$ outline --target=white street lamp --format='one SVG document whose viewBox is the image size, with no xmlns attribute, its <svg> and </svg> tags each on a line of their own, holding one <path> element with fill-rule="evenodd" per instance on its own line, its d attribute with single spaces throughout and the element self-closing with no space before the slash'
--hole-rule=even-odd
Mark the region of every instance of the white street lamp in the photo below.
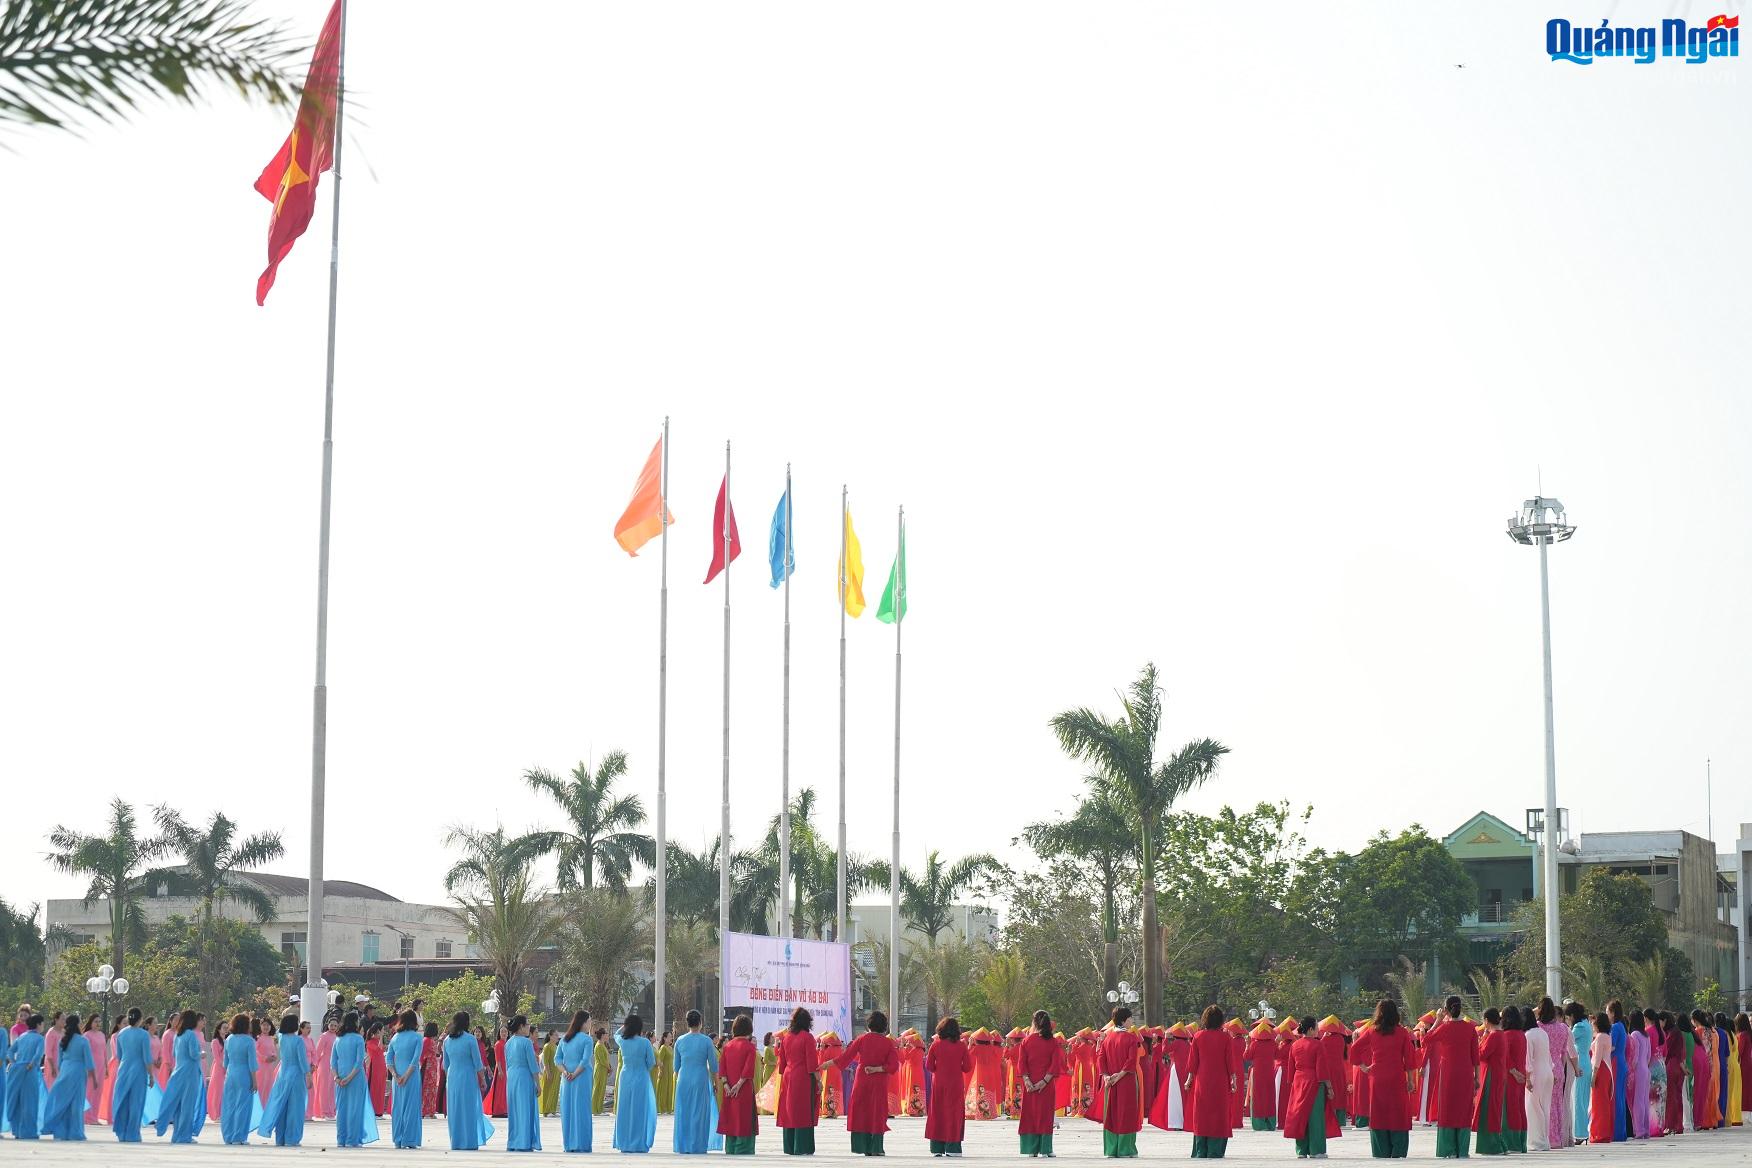
<svg viewBox="0 0 1752 1168">
<path fill-rule="evenodd" d="M 107 1035 L 109 1028 L 109 1002 L 112 995 L 121 996 L 127 993 L 129 986 L 126 978 L 115 978 L 113 966 L 106 963 L 99 966 L 96 975 L 86 980 L 85 987 L 89 995 L 102 998 L 102 1022 L 104 1031 Z"/>
<path fill-rule="evenodd" d="M 1568 540 L 1574 534 L 1575 526 L 1567 524 L 1564 507 L 1558 500 L 1541 496 L 1525 501 L 1518 516 L 1508 520 L 1507 532 L 1516 543 L 1538 546 L 1540 555 L 1540 588 L 1542 619 L 1545 751 L 1545 784 L 1543 858 L 1543 883 L 1545 906 L 1546 993 L 1555 1001 L 1561 996 L 1561 960 L 1558 906 L 1559 891 L 1557 854 L 1559 826 L 1556 791 L 1551 638 L 1547 546 Z"/>
<path fill-rule="evenodd" d="M 1106 992 L 1106 1000 L 1110 1003 L 1131 1005 L 1136 1003 L 1139 999 L 1139 994 L 1126 980 L 1118 982 L 1117 987 Z"/>
</svg>

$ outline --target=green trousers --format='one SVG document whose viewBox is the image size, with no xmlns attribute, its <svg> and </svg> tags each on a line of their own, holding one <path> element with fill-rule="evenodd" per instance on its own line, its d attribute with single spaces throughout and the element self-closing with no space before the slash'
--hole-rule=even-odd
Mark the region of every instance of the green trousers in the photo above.
<svg viewBox="0 0 1752 1168">
<path fill-rule="evenodd" d="M 781 1129 L 783 1153 L 787 1155 L 813 1155 L 815 1151 L 815 1129 L 811 1127 L 787 1128 Z"/>
<path fill-rule="evenodd" d="M 1046 1134 L 1020 1135 L 1020 1153 L 1025 1156 L 1053 1156 L 1053 1137 L 1051 1133 Z"/>
<path fill-rule="evenodd" d="M 1253 1117 L 1251 1120 L 1251 1128 L 1255 1131 L 1274 1131 L 1277 1127 L 1277 1122 L 1275 1117 Z"/>
<path fill-rule="evenodd" d="M 1404 1158 L 1408 1156 L 1410 1131 L 1383 1131 L 1370 1129 L 1371 1153 L 1374 1158 Z"/>
<path fill-rule="evenodd" d="M 1469 1158 L 1471 1131 L 1467 1128 L 1448 1128 L 1438 1127 L 1436 1131 L 1435 1154 L 1438 1158 Z"/>
<path fill-rule="evenodd" d="M 850 1132 L 851 1151 L 855 1154 L 870 1156 L 881 1156 L 885 1154 L 883 1144 L 883 1133 L 870 1133 Z"/>
<path fill-rule="evenodd" d="M 1103 1153 L 1104 1157 L 1134 1158 L 1138 1155 L 1137 1148 L 1137 1133 L 1116 1133 L 1103 1129 Z"/>
<path fill-rule="evenodd" d="M 1527 1130 L 1523 1129 L 1508 1129 L 1506 1133 L 1509 1151 L 1517 1153 L 1527 1153 Z"/>
<path fill-rule="evenodd" d="M 1193 1136 L 1191 1158 L 1224 1158 L 1229 1140 L 1224 1138 Z"/>
<path fill-rule="evenodd" d="M 960 1155 L 962 1151 L 962 1143 L 933 1140 L 929 1142 L 929 1149 L 932 1155 Z"/>
<path fill-rule="evenodd" d="M 756 1136 L 725 1136 L 724 1141 L 724 1155 L 753 1155 L 755 1151 Z"/>
<path fill-rule="evenodd" d="M 1369 1118 L 1365 1115 L 1356 1115 L 1352 1117 L 1352 1123 L 1353 1127 L 1366 1130 L 1369 1126 Z"/>
<path fill-rule="evenodd" d="M 1342 1128 L 1348 1124 L 1350 1118 L 1347 1111 L 1341 1107 L 1336 1109 L 1336 1119 L 1339 1127 Z"/>
<path fill-rule="evenodd" d="M 1325 1154 L 1327 1144 L 1325 1103 L 1326 1097 L 1326 1088 L 1323 1081 L 1315 1090 L 1304 1136 L 1295 1140 L 1295 1148 L 1298 1159 Z"/>
<path fill-rule="evenodd" d="M 1475 1147 L 1479 1155 L 1507 1155 L 1512 1149 L 1511 1137 L 1506 1126 L 1506 1105 L 1502 1089 L 1494 1073 L 1486 1072 L 1482 1092 L 1483 1104 L 1482 1117 L 1476 1121 L 1479 1125 L 1476 1131 Z M 1496 1125 L 1496 1131 L 1489 1130 L 1489 1123 L 1494 1118 Z"/>
</svg>

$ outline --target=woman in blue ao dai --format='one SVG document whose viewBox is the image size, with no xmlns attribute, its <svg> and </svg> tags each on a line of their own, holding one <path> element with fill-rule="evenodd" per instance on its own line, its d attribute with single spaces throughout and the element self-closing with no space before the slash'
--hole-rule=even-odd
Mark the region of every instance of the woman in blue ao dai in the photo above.
<svg viewBox="0 0 1752 1168">
<path fill-rule="evenodd" d="M 424 1044 L 417 1014 L 412 1010 L 406 1010 L 400 1015 L 398 1031 L 390 1040 L 387 1056 L 389 1073 L 394 1087 L 392 1101 L 392 1140 L 396 1148 L 418 1148 L 422 1140 L 422 1083 L 421 1060 Z"/>
<path fill-rule="evenodd" d="M 272 1135 L 277 1146 L 300 1146 L 307 1112 L 312 1073 L 308 1051 L 295 1014 L 288 1014 L 279 1022 L 277 1071 L 257 1129 L 262 1136 Z"/>
<path fill-rule="evenodd" d="M 589 1015 L 587 1011 L 579 1010 L 574 1013 L 568 1030 L 558 1046 L 556 1062 L 560 1075 L 560 1108 L 563 1150 L 567 1152 L 591 1152 L 593 1141 L 592 1093 L 594 1084 L 595 1042 L 588 1029 Z"/>
<path fill-rule="evenodd" d="M 619 1074 L 616 1081 L 614 1147 L 624 1153 L 647 1153 L 654 1143 L 656 1123 L 656 1097 L 651 1072 L 656 1062 L 655 1048 L 643 1034 L 642 1018 L 635 1014 L 628 1016 L 622 1028 L 614 1037 L 620 1060 Z"/>
<path fill-rule="evenodd" d="M 487 1074 L 480 1054 L 481 1042 L 470 1031 L 470 1015 L 466 1011 L 455 1013 L 443 1045 L 442 1057 L 446 1078 L 445 1106 L 451 1150 L 477 1150 L 491 1137 L 494 1129 L 483 1113 L 482 1099 L 487 1083 Z"/>
<path fill-rule="evenodd" d="M 539 1116 L 539 1101 L 541 1068 L 538 1054 L 528 1033 L 526 1016 L 519 1014 L 511 1019 L 505 1044 L 506 1099 L 508 1128 L 507 1151 L 541 1151 Z"/>
</svg>

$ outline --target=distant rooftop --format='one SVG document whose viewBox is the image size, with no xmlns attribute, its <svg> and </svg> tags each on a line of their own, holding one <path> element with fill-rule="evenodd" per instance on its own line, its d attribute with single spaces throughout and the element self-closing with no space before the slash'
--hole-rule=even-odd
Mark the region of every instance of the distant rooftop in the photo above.
<svg viewBox="0 0 1752 1168">
<path fill-rule="evenodd" d="M 308 897 L 308 878 L 267 873 L 251 872 L 238 874 L 241 878 L 259 886 L 271 895 L 289 897 Z M 325 879 L 323 880 L 325 896 L 343 897 L 399 903 L 399 899 L 379 889 L 358 883 L 342 880 Z"/>
</svg>

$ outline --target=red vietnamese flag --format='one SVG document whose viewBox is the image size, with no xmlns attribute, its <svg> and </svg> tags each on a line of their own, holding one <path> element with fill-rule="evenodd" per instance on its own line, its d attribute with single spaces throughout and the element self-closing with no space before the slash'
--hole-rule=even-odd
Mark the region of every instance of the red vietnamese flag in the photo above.
<svg viewBox="0 0 1752 1168">
<path fill-rule="evenodd" d="M 708 584 L 740 554 L 741 548 L 734 513 L 727 496 L 728 478 L 727 474 L 720 488 L 714 510 L 712 529 L 714 536 L 713 558 L 704 583 Z M 728 557 L 725 551 L 728 544 Z"/>
<path fill-rule="evenodd" d="M 342 0 L 336 0 L 323 26 L 307 76 L 293 130 L 255 183 L 255 189 L 274 204 L 268 240 L 269 265 L 257 281 L 257 304 L 262 305 L 275 280 L 278 265 L 309 225 L 314 210 L 318 175 L 332 167 L 340 82 Z"/>
</svg>

